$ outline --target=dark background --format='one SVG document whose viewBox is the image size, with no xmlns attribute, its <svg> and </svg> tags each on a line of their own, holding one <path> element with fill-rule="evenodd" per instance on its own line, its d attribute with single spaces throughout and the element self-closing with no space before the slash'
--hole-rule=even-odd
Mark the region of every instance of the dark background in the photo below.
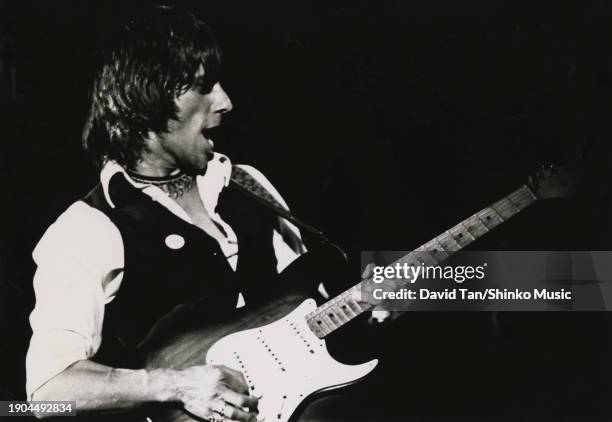
<svg viewBox="0 0 612 422">
<path fill-rule="evenodd" d="M 224 130 L 215 140 L 217 150 L 229 154 L 234 162 L 252 164 L 268 176 L 298 215 L 321 228 L 357 258 L 359 249 L 412 249 L 524 183 L 527 175 L 543 163 L 580 163 L 586 175 L 585 190 L 576 199 L 541 202 L 472 246 L 477 249 L 609 250 L 610 113 L 612 4 L 603 1 L 543 2 L 438 0 L 425 2 L 385 1 L 180 2 L 213 26 L 225 51 L 223 84 L 235 106 Z M 138 2 L 19 2 L 0 2 L 0 165 L 1 177 L 0 236 L 0 329 L 0 392 L 7 397 L 23 396 L 23 359 L 30 334 L 26 319 L 33 305 L 31 251 L 48 225 L 73 201 L 87 192 L 96 182 L 96 173 L 80 149 L 80 135 L 86 114 L 95 46 L 116 21 L 137 8 Z M 405 316 L 379 340 L 389 357 L 386 371 L 376 378 L 385 403 L 402 403 L 406 415 L 450 420 L 474 417 L 609 419 L 612 411 L 602 404 L 610 391 L 610 330 L 607 313 L 523 314 L 418 313 Z"/>
</svg>

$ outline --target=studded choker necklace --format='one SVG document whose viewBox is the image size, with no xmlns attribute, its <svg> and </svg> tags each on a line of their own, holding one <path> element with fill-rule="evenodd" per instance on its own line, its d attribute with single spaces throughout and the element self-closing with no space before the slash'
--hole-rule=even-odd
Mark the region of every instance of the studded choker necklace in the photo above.
<svg viewBox="0 0 612 422">
<path fill-rule="evenodd" d="M 175 199 L 179 198 L 194 188 L 196 184 L 196 177 L 182 172 L 170 176 L 158 177 L 146 176 L 128 171 L 129 176 L 136 182 L 155 186 L 167 193 L 171 198 Z"/>
</svg>

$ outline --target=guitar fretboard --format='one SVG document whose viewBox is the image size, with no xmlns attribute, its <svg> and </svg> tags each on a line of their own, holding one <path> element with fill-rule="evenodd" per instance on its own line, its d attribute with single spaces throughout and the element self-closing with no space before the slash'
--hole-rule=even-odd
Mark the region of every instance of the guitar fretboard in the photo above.
<svg viewBox="0 0 612 422">
<path fill-rule="evenodd" d="M 538 197 L 524 184 L 518 189 L 500 200 L 467 218 L 455 226 L 396 261 L 392 265 L 406 263 L 410 266 L 439 264 L 456 252 L 462 249 L 494 228 L 523 210 L 536 201 Z M 372 309 L 374 305 L 356 300 L 361 295 L 364 284 L 371 280 L 364 280 L 328 301 L 306 316 L 307 322 L 310 328 L 319 338 L 323 338 L 362 313 Z"/>
</svg>

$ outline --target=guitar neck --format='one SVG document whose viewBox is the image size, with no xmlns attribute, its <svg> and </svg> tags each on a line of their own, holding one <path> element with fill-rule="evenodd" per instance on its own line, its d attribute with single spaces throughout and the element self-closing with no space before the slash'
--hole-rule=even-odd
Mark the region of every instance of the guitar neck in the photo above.
<svg viewBox="0 0 612 422">
<path fill-rule="evenodd" d="M 396 261 L 392 265 L 406 263 L 411 266 L 417 266 L 421 264 L 434 265 L 440 263 L 523 210 L 535 202 L 537 198 L 527 185 L 523 186 L 491 205 L 465 219 L 455 226 Z M 364 280 L 323 304 L 307 316 L 308 326 L 319 338 L 323 338 L 362 313 L 372 309 L 374 305 L 356 301 L 354 297 L 360 297 L 363 285 L 368 280 Z"/>
</svg>

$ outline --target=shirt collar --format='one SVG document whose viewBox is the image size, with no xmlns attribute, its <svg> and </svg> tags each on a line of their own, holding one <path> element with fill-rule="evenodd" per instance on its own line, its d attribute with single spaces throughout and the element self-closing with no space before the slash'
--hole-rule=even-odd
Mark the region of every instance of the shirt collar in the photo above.
<svg viewBox="0 0 612 422">
<path fill-rule="evenodd" d="M 230 159 L 223 154 L 215 152 L 212 159 L 208 163 L 205 175 L 197 176 L 197 183 L 199 191 L 205 206 L 209 212 L 215 209 L 218 201 L 218 197 L 223 188 L 229 185 L 232 172 L 232 165 Z M 116 208 L 109 194 L 109 184 L 112 177 L 118 173 L 122 173 L 130 184 L 151 196 L 166 195 L 161 189 L 155 186 L 138 183 L 133 180 L 124 168 L 115 161 L 110 160 L 105 163 L 100 173 L 100 180 L 105 198 L 111 208 Z"/>
</svg>

